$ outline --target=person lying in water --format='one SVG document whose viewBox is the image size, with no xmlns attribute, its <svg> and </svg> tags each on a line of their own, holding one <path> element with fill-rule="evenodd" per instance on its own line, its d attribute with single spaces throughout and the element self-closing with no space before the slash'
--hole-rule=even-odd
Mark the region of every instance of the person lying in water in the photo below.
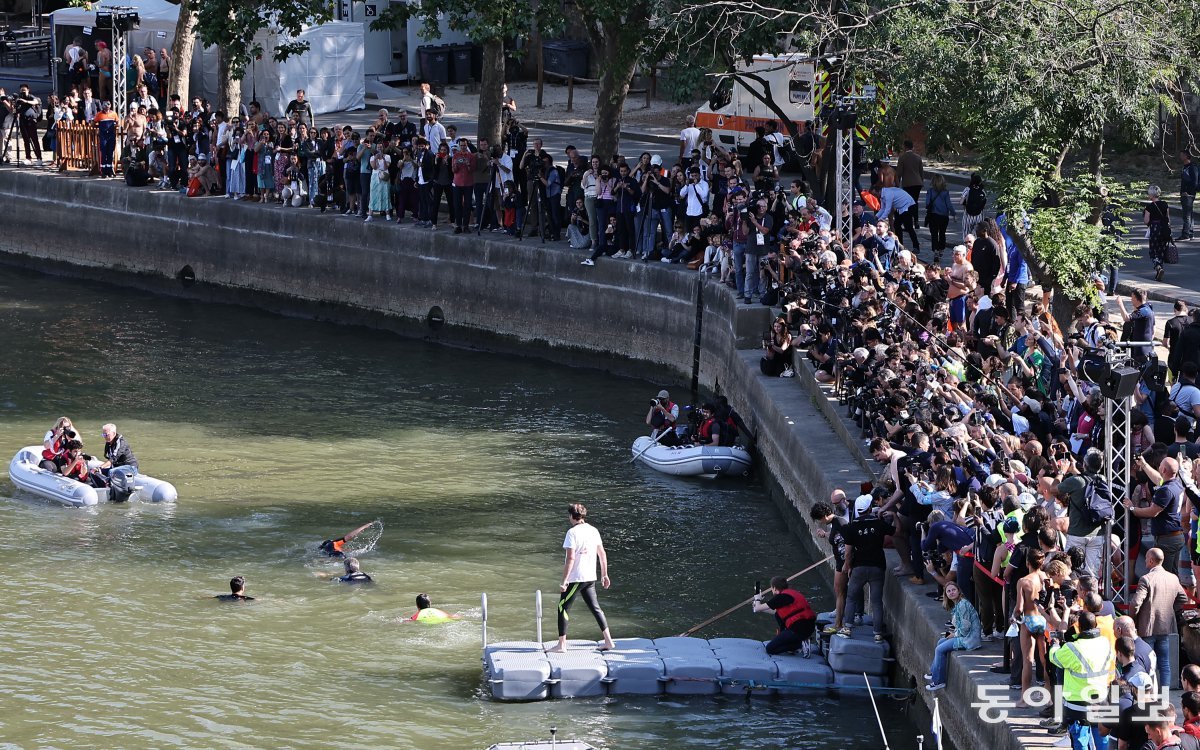
<svg viewBox="0 0 1200 750">
<path fill-rule="evenodd" d="M 361 526 L 336 539 L 328 539 L 322 542 L 319 547 L 319 551 L 327 556 L 340 558 L 344 557 L 344 549 L 347 542 L 373 525 L 373 521 Z"/>
<path fill-rule="evenodd" d="M 423 593 L 416 596 L 417 612 L 408 619 L 408 621 L 419 622 L 429 624 L 435 624 L 447 622 L 451 620 L 461 619 L 461 616 L 456 614 L 450 614 L 440 609 L 432 607 L 430 598 L 427 594 Z"/>
<path fill-rule="evenodd" d="M 232 602 L 249 601 L 253 601 L 254 597 L 247 596 L 245 593 L 245 578 L 239 575 L 230 580 L 231 594 L 216 595 L 214 598 L 221 601 Z"/>
</svg>

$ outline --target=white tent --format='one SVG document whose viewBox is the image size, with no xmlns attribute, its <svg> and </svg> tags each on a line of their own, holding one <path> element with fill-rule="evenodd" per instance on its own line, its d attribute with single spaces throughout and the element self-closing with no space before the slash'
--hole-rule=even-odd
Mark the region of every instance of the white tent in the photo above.
<svg viewBox="0 0 1200 750">
<path fill-rule="evenodd" d="M 304 88 L 316 114 L 365 108 L 364 40 L 362 23 L 333 22 L 305 29 L 299 36 L 310 44 L 309 51 L 280 63 L 273 61 L 275 36 L 263 31 L 260 36 L 265 52 L 262 59 L 253 63 L 243 83 L 243 101 L 247 102 L 255 94 L 266 112 L 280 114 L 298 89 Z M 140 28 L 128 33 L 129 54 L 137 54 L 145 47 L 171 49 L 180 7 L 162 0 L 134 0 L 128 4 L 139 12 Z M 75 35 L 84 37 L 86 48 L 94 31 L 96 11 L 78 7 L 68 7 L 51 13 L 54 50 L 59 56 Z M 218 88 L 217 49 L 198 47 L 193 56 L 190 83 L 191 94 L 215 100 Z"/>
<path fill-rule="evenodd" d="M 294 55 L 282 62 L 272 60 L 277 36 L 265 31 L 256 38 L 265 51 L 261 59 L 251 63 L 242 84 L 242 100 L 247 103 L 256 98 L 266 112 L 279 115 L 293 98 L 297 89 L 305 89 L 307 98 L 316 114 L 365 108 L 364 42 L 363 25 L 359 23 L 336 21 L 304 29 L 298 38 L 309 43 L 309 49 L 301 55 Z M 191 82 L 192 90 L 215 101 L 219 84 L 217 50 L 209 47 L 194 53 Z"/>
</svg>

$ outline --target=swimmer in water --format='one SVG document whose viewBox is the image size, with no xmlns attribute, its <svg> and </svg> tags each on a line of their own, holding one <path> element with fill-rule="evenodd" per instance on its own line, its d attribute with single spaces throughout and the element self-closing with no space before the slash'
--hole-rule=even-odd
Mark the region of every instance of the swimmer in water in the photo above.
<svg viewBox="0 0 1200 750">
<path fill-rule="evenodd" d="M 215 598 L 221 601 L 232 602 L 249 601 L 253 601 L 254 597 L 247 596 L 245 593 L 245 578 L 239 575 L 230 580 L 231 594 L 216 595 Z"/>
<path fill-rule="evenodd" d="M 461 619 L 461 615 L 452 615 L 440 609 L 432 607 L 430 598 L 427 593 L 417 594 L 416 600 L 417 612 L 409 618 L 409 621 L 431 624 L 441 623 L 456 619 Z"/>
<path fill-rule="evenodd" d="M 361 572 L 359 560 L 353 557 L 344 559 L 345 575 L 338 577 L 336 580 L 343 583 L 350 583 L 354 584 L 363 583 L 373 583 L 372 577 L 365 573 Z"/>
<path fill-rule="evenodd" d="M 324 554 L 331 557 L 341 558 L 345 556 L 343 551 L 347 542 L 374 524 L 373 520 L 336 539 L 329 539 L 322 542 L 319 547 L 319 551 Z"/>
</svg>

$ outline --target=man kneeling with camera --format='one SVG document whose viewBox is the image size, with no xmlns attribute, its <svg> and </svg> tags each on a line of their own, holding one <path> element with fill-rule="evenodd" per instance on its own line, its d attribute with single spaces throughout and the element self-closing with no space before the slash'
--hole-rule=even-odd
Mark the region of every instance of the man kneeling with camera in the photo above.
<svg viewBox="0 0 1200 750">
<path fill-rule="evenodd" d="M 766 646 L 767 655 L 775 655 L 799 651 L 803 657 L 808 658 L 810 654 L 808 642 L 814 634 L 816 625 L 816 615 L 802 593 L 788 587 L 788 580 L 782 576 L 776 576 L 771 579 L 769 590 L 755 596 L 752 607 L 755 613 L 770 612 L 776 617 L 778 633 Z"/>
</svg>

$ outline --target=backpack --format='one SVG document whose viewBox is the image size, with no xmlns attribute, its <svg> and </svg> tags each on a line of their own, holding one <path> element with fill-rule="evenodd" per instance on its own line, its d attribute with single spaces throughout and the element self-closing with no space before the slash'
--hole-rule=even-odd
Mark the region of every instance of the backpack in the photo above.
<svg viewBox="0 0 1200 750">
<path fill-rule="evenodd" d="M 430 107 L 439 118 L 445 114 L 445 101 L 436 95 L 431 93 L 430 95 L 431 103 L 431 107 Z"/>
<path fill-rule="evenodd" d="M 987 204 L 986 195 L 982 189 L 973 186 L 968 188 L 967 194 L 963 204 L 964 210 L 970 215 L 975 216 L 982 213 Z"/>
<path fill-rule="evenodd" d="M 1194 163 L 1192 163 L 1183 168 L 1181 175 L 1181 192 L 1186 192 L 1195 193 L 1200 185 L 1200 166 Z"/>
<path fill-rule="evenodd" d="M 1098 526 L 1111 520 L 1115 517 L 1110 488 L 1096 478 L 1087 479 L 1083 500 L 1085 519 L 1089 524 Z"/>
</svg>

